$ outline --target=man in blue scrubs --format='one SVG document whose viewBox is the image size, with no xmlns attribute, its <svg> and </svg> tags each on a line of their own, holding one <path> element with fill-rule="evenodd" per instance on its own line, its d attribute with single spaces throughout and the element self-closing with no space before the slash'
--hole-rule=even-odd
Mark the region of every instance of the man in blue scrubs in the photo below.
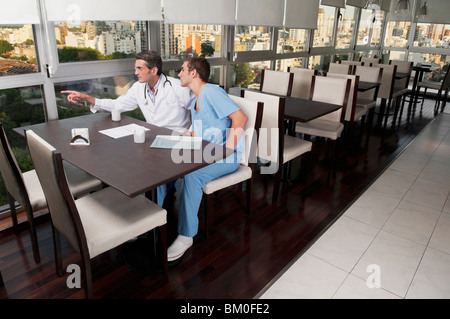
<svg viewBox="0 0 450 319">
<path fill-rule="evenodd" d="M 236 151 L 227 158 L 186 175 L 183 180 L 178 218 L 178 236 L 168 249 L 168 261 L 171 262 L 181 258 L 187 249 L 192 246 L 194 237 L 198 230 L 198 212 L 203 194 L 202 190 L 205 184 L 224 175 L 232 173 L 239 167 L 243 148 L 243 142 L 241 138 L 247 120 L 246 116 L 222 88 L 206 83 L 210 73 L 210 64 L 205 58 L 188 58 L 183 64 L 179 76 L 182 87 L 188 87 L 195 93 L 196 97 L 191 105 L 191 113 L 192 127 L 189 134 L 193 136 L 199 136 L 203 139 L 226 147 Z M 170 183 L 158 188 L 158 204 L 162 206 L 168 189 L 174 184 Z"/>
</svg>

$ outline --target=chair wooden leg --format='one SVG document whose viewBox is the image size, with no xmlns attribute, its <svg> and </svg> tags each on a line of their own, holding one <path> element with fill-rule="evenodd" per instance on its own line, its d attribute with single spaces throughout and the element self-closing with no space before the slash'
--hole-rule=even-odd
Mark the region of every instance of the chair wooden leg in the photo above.
<svg viewBox="0 0 450 319">
<path fill-rule="evenodd" d="M 33 212 L 30 206 L 26 205 L 25 210 L 26 210 L 27 218 L 30 230 L 30 236 L 31 240 L 34 259 L 36 263 L 40 263 L 40 254 L 39 250 L 37 233 L 34 219 Z"/>
<path fill-rule="evenodd" d="M 62 276 L 64 275 L 63 265 L 62 261 L 61 242 L 60 237 L 61 235 L 57 229 L 52 225 L 52 231 L 54 246 L 55 262 L 55 266 L 57 275 L 61 277 Z"/>
<path fill-rule="evenodd" d="M 10 211 L 13 225 L 12 223 L 12 225 L 14 234 L 17 235 L 19 234 L 18 224 L 17 215 L 14 198 L 8 193 L 7 192 L 10 209 Z"/>
<path fill-rule="evenodd" d="M 88 253 L 86 251 L 85 253 L 81 252 L 81 259 L 82 266 L 81 268 L 82 276 L 84 279 L 84 287 L 85 295 L 86 299 L 92 299 L 93 296 L 92 285 L 93 287 L 92 276 L 91 261 Z"/>
<path fill-rule="evenodd" d="M 283 166 L 285 165 L 280 164 L 277 171 L 275 174 L 274 184 L 273 191 L 272 200 L 272 204 L 276 202 L 277 202 L 278 198 L 280 185 L 281 181 L 281 175 L 283 170 Z"/>
<path fill-rule="evenodd" d="M 167 229 L 166 225 L 163 225 L 158 227 L 160 235 L 160 243 L 161 243 L 160 247 L 162 254 L 162 261 L 161 259 L 162 266 L 161 264 L 164 274 L 167 275 L 168 273 L 168 269 L 167 250 Z"/>
</svg>

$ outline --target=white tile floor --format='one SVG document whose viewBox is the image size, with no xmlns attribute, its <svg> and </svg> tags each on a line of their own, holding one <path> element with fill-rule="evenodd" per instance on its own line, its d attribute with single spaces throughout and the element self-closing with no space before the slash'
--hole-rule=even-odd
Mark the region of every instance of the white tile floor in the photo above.
<svg viewBox="0 0 450 319">
<path fill-rule="evenodd" d="M 450 114 L 441 114 L 423 130 L 420 134 L 373 184 L 364 193 L 330 228 L 273 283 L 256 297 L 264 299 L 271 298 L 280 299 L 303 298 L 337 299 L 341 298 L 403 298 L 407 299 L 450 298 Z"/>
</svg>

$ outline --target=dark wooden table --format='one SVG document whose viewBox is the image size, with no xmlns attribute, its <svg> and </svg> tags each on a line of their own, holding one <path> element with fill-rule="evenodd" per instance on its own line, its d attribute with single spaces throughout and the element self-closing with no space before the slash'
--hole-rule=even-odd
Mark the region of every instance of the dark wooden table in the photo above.
<svg viewBox="0 0 450 319">
<path fill-rule="evenodd" d="M 108 185 L 131 197 L 147 192 L 158 186 L 208 165 L 203 156 L 203 150 L 208 143 L 203 141 L 202 150 L 189 150 L 175 151 L 179 156 L 190 160 L 190 162 L 175 163 L 172 159 L 172 149 L 149 148 L 157 135 L 172 135 L 171 130 L 155 126 L 123 115 L 120 121 L 116 122 L 112 121 L 110 113 L 99 113 L 48 122 L 14 129 L 18 133 L 24 135 L 24 130 L 31 129 L 54 147 L 61 152 L 63 159 L 69 162 L 99 179 Z M 115 139 L 99 132 L 101 130 L 127 125 L 133 123 L 150 128 L 146 133 L 146 142 L 141 144 L 134 142 L 133 135 Z M 72 128 L 88 128 L 91 144 L 85 146 L 81 145 L 77 146 L 70 145 Z M 232 151 L 217 145 L 216 150 L 222 150 L 212 155 L 215 161 L 225 158 L 225 152 L 229 155 Z"/>
<path fill-rule="evenodd" d="M 18 133 L 24 135 L 26 129 L 31 129 L 37 134 L 61 152 L 63 159 L 96 177 L 108 185 L 131 197 L 148 193 L 156 187 L 208 165 L 214 161 L 220 160 L 233 153 L 234 151 L 218 145 L 207 148 L 218 150 L 217 154 L 205 153 L 209 157 L 207 162 L 203 156 L 205 147 L 210 143 L 203 141 L 201 150 L 174 150 L 179 156 L 191 160 L 178 163 L 172 159 L 172 149 L 149 148 L 157 135 L 172 135 L 173 131 L 159 127 L 122 115 L 121 120 L 117 122 L 112 121 L 110 113 L 99 113 L 43 123 L 14 129 Z M 160 271 L 158 255 L 162 253 L 156 249 L 156 241 L 159 240 L 157 232 L 152 231 L 147 236 L 141 237 L 135 241 L 124 244 L 123 257 L 126 264 L 132 269 L 138 272 L 148 274 Z M 133 135 L 115 139 L 98 131 L 135 123 L 150 128 L 146 133 L 146 143 L 134 143 Z M 70 145 L 72 128 L 89 128 L 90 145 L 82 145 L 76 146 Z"/>
<path fill-rule="evenodd" d="M 307 122 L 315 119 L 338 110 L 342 107 L 341 106 L 333 104 L 315 101 L 293 97 L 284 96 L 286 101 L 285 106 L 285 111 L 284 118 L 290 120 L 301 122 Z M 246 89 L 238 87 L 234 87 L 229 89 L 229 94 L 240 96 L 242 90 Z"/>
</svg>

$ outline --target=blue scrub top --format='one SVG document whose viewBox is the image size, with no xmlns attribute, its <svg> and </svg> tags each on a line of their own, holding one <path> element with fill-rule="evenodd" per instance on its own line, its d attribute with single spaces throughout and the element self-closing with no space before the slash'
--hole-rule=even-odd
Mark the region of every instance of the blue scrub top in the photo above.
<svg viewBox="0 0 450 319">
<path fill-rule="evenodd" d="M 218 144 L 224 146 L 228 137 L 229 133 L 227 129 L 231 127 L 231 120 L 228 116 L 240 109 L 232 99 L 228 95 L 225 90 L 217 86 L 206 83 L 199 96 L 199 112 L 195 111 L 196 99 L 192 102 L 191 107 L 192 130 L 196 136 L 201 136 L 203 140 Z M 240 161 L 243 150 L 243 138 L 241 137 L 235 149 L 238 157 L 238 161 Z"/>
</svg>

